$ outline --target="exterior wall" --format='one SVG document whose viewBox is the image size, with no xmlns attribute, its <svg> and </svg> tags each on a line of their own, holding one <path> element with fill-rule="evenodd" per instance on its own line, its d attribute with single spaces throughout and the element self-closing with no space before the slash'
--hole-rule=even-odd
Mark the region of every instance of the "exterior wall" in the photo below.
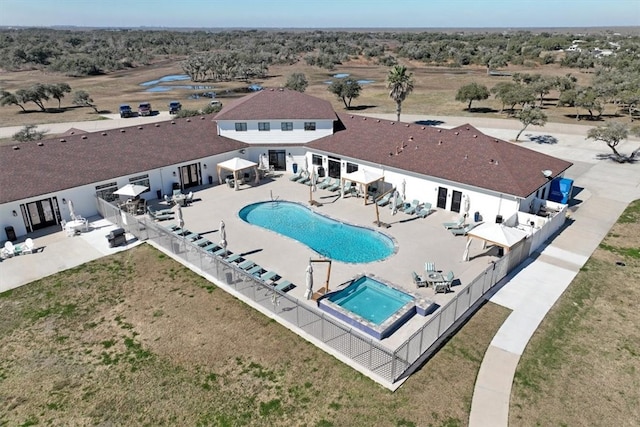
<svg viewBox="0 0 640 427">
<path fill-rule="evenodd" d="M 236 140 L 252 144 L 296 144 L 309 142 L 333 134 L 333 121 L 329 120 L 316 120 L 312 119 L 298 120 L 272 120 L 250 120 L 218 121 L 218 131 L 219 135 Z M 270 131 L 258 131 L 258 122 L 270 122 Z M 293 131 L 281 131 L 281 122 L 293 122 Z M 316 122 L 316 131 L 304 131 L 304 122 Z M 235 131 L 235 123 L 247 123 L 247 131 Z"/>
</svg>

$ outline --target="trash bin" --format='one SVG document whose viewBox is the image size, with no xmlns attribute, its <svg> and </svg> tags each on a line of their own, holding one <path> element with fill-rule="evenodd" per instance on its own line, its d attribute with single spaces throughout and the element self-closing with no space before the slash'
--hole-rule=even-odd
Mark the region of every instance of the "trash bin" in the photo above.
<svg viewBox="0 0 640 427">
<path fill-rule="evenodd" d="M 475 212 L 474 215 L 474 221 L 476 222 L 480 222 L 481 218 L 480 214 L 479 212 Z"/>
<path fill-rule="evenodd" d="M 497 215 L 496 218 L 495 222 L 498 224 L 501 224 L 503 222 L 503 218 L 502 215 Z"/>
<path fill-rule="evenodd" d="M 161 190 L 156 190 L 156 193 L 157 199 L 161 199 L 162 198 L 162 194 Z"/>
<path fill-rule="evenodd" d="M 324 167 L 320 166 L 319 168 L 318 166 L 318 177 L 325 177 L 325 171 Z"/>
<path fill-rule="evenodd" d="M 213 183 L 213 176 L 209 175 L 208 177 L 208 181 L 209 185 L 212 185 Z"/>
<path fill-rule="evenodd" d="M 297 163 L 293 163 L 292 165 L 293 173 L 296 174 L 298 169 L 298 165 Z"/>
<path fill-rule="evenodd" d="M 226 282 L 228 284 L 233 284 L 233 276 L 231 272 L 227 272 L 226 274 L 225 272 Z"/>
<path fill-rule="evenodd" d="M 8 226 L 6 227 L 5 228 L 5 232 L 7 236 L 7 240 L 12 242 L 17 240 L 16 234 L 13 226 Z"/>
</svg>

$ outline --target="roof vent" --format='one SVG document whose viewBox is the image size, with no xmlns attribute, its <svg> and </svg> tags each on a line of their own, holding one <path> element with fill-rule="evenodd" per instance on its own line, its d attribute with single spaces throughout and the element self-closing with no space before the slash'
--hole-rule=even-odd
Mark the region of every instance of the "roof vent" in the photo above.
<svg viewBox="0 0 640 427">
<path fill-rule="evenodd" d="M 354 116 L 352 115 L 349 117 L 352 119 L 354 119 Z"/>
<path fill-rule="evenodd" d="M 366 117 L 362 117 L 364 118 L 362 119 L 366 121 L 368 119 Z"/>
<path fill-rule="evenodd" d="M 12 146 L 13 150 L 18 150 L 21 148 L 17 146 L 13 146 L 13 148 Z"/>
<path fill-rule="evenodd" d="M 409 140 L 412 141 L 413 140 L 413 136 L 409 136 Z"/>
<path fill-rule="evenodd" d="M 171 121 L 171 124 L 174 125 L 177 123 L 175 121 Z"/>
<path fill-rule="evenodd" d="M 42 146 L 45 145 L 41 142 L 38 142 L 37 144 L 38 146 Z"/>
<path fill-rule="evenodd" d="M 203 115 L 201 118 L 200 116 L 201 120 L 202 120 L 206 119 L 205 118 Z"/>
<path fill-rule="evenodd" d="M 443 141 L 441 140 L 439 140 L 438 145 L 442 145 Z"/>
<path fill-rule="evenodd" d="M 458 135 L 459 135 L 459 131 L 458 133 L 457 131 L 453 134 Z"/>
<path fill-rule="evenodd" d="M 405 127 L 409 127 L 410 125 L 409 124 L 405 124 Z"/>
<path fill-rule="evenodd" d="M 191 122 L 191 120 L 192 119 L 188 118 L 187 117 L 186 122 Z"/>
<path fill-rule="evenodd" d="M 396 123 L 394 122 L 389 123 L 392 125 L 393 125 Z"/>
<path fill-rule="evenodd" d="M 438 132 L 441 133 L 442 131 L 442 129 L 438 129 Z"/>
<path fill-rule="evenodd" d="M 139 126 L 138 129 L 141 130 L 144 128 L 141 126 Z"/>
<path fill-rule="evenodd" d="M 493 163 L 494 161 L 495 160 L 491 159 L 490 158 L 489 163 Z"/>
<path fill-rule="evenodd" d="M 157 123 L 153 126 L 157 127 L 161 126 Z"/>
<path fill-rule="evenodd" d="M 477 134 L 476 136 L 474 133 L 473 138 L 477 138 Z"/>
<path fill-rule="evenodd" d="M 497 139 L 494 140 L 496 143 L 500 141 Z"/>
<path fill-rule="evenodd" d="M 120 129 L 121 134 L 122 133 L 125 133 L 125 129 Z"/>
<path fill-rule="evenodd" d="M 422 126 L 421 129 L 424 130 L 426 129 L 425 126 Z"/>
<path fill-rule="evenodd" d="M 66 142 L 66 139 L 63 138 L 58 141 L 62 142 Z"/>
<path fill-rule="evenodd" d="M 87 136 L 85 135 L 84 134 L 81 138 L 85 140 L 87 139 Z"/>
<path fill-rule="evenodd" d="M 470 130 L 469 127 L 466 127 L 466 130 Z"/>
<path fill-rule="evenodd" d="M 75 131 L 71 131 L 69 132 L 71 135 L 75 134 Z"/>
<path fill-rule="evenodd" d="M 106 132 L 102 132 L 102 136 L 107 136 L 107 133 Z"/>
<path fill-rule="evenodd" d="M 497 165 L 498 165 L 498 160 L 496 160 L 494 164 Z"/>
<path fill-rule="evenodd" d="M 467 160 L 468 159 L 468 155 L 465 154 L 464 159 Z"/>
<path fill-rule="evenodd" d="M 380 121 L 380 119 L 377 119 L 376 122 L 379 123 Z"/>
</svg>

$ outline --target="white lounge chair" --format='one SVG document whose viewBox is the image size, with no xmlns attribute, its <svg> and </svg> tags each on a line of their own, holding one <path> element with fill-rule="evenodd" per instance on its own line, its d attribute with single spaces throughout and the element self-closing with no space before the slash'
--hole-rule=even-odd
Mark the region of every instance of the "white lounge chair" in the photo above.
<svg viewBox="0 0 640 427">
<path fill-rule="evenodd" d="M 22 247 L 22 254 L 32 254 L 34 249 L 34 242 L 32 238 L 27 238 L 25 241 L 24 245 Z"/>
<path fill-rule="evenodd" d="M 11 241 L 6 241 L 3 248 L 2 247 L 1 254 L 2 258 L 6 258 L 13 257 L 15 254 L 15 248 Z"/>
</svg>

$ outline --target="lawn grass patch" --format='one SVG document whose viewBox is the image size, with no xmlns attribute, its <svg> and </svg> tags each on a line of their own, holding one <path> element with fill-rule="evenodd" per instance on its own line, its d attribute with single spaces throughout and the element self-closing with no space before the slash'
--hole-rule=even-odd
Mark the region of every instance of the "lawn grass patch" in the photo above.
<svg viewBox="0 0 640 427">
<path fill-rule="evenodd" d="M 31 420 L 71 424 L 80 419 L 85 424 L 140 425 L 292 426 L 433 425 L 464 425 L 468 417 L 472 393 L 480 361 L 492 337 L 508 314 L 508 310 L 490 303 L 481 308 L 457 334 L 394 394 L 225 292 L 208 293 L 205 280 L 147 245 L 143 245 L 87 264 L 72 271 L 54 275 L 14 290 L 0 302 L 0 424 L 16 425 Z M 174 280 L 166 281 L 168 271 L 174 272 Z M 634 352 L 633 342 L 626 345 Z"/>
</svg>

